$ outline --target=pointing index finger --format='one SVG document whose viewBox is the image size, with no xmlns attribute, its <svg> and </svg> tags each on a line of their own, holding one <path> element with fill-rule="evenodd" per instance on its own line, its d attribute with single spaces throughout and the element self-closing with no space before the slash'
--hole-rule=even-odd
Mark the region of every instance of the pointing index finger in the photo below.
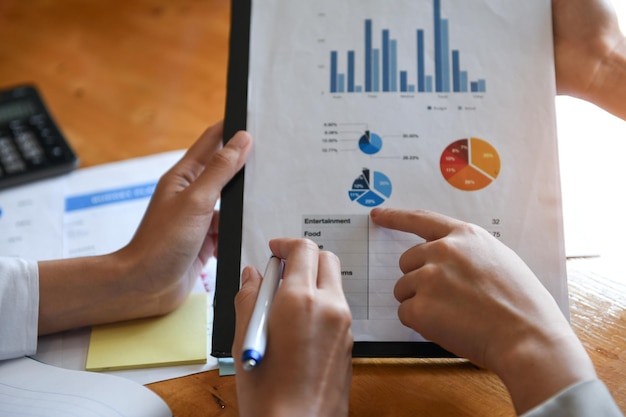
<svg viewBox="0 0 626 417">
<path fill-rule="evenodd" d="M 412 233 L 423 238 L 427 241 L 432 241 L 437 240 L 450 234 L 454 227 L 460 221 L 441 214 L 425 210 L 405 210 L 386 208 L 376 208 L 371 211 L 370 215 L 373 222 L 378 225 L 387 228 Z"/>
</svg>

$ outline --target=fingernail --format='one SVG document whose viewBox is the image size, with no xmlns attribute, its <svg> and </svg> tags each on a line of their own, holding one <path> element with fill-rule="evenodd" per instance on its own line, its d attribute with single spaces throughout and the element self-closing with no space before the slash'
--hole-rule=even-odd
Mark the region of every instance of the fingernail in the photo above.
<svg viewBox="0 0 626 417">
<path fill-rule="evenodd" d="M 242 149 L 248 146 L 248 145 L 250 141 L 250 137 L 248 133 L 244 131 L 240 131 L 242 132 L 237 132 L 229 141 L 228 143 L 232 146 L 234 146 Z"/>
<path fill-rule="evenodd" d="M 242 270 L 241 281 L 241 285 L 244 286 L 251 276 L 250 267 L 245 267 L 243 271 Z"/>
</svg>

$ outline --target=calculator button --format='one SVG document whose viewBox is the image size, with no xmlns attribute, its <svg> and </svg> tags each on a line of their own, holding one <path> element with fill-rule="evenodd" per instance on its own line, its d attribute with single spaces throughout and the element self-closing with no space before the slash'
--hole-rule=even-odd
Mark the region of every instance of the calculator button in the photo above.
<svg viewBox="0 0 626 417">
<path fill-rule="evenodd" d="M 13 144 L 12 140 L 7 137 L 0 137 L 0 159 L 4 160 L 3 159 L 11 157 L 14 155 L 17 155 L 17 151 L 14 144 Z"/>
<path fill-rule="evenodd" d="M 30 160 L 43 159 L 43 152 L 41 147 L 38 142 L 36 136 L 31 132 L 25 132 L 16 136 L 16 142 L 21 152 L 25 159 Z"/>
<path fill-rule="evenodd" d="M 13 163 L 16 161 L 20 161 L 22 159 L 21 158 L 18 151 L 11 145 L 11 147 L 7 147 L 2 149 L 2 153 L 0 156 L 0 161 L 5 165 Z"/>
<path fill-rule="evenodd" d="M 14 119 L 16 120 L 11 120 L 9 123 L 9 127 L 13 130 L 19 130 L 25 128 L 26 128 L 26 126 L 24 122 L 20 119 Z"/>
<path fill-rule="evenodd" d="M 54 131 L 48 128 L 43 128 L 39 130 L 39 135 L 44 146 L 50 146 L 58 144 L 62 142 L 58 135 L 54 133 Z"/>
<path fill-rule="evenodd" d="M 21 134 L 30 130 L 28 125 L 20 121 L 12 121 L 9 125 L 13 135 L 14 136 Z"/>
<path fill-rule="evenodd" d="M 9 163 L 5 164 L 4 165 L 5 169 L 8 174 L 14 174 L 25 171 L 26 169 L 26 165 L 23 160 L 15 160 Z"/>
<path fill-rule="evenodd" d="M 26 164 L 24 160 L 10 138 L 6 136 L 0 137 L 0 162 L 4 167 L 4 171 L 8 174 L 15 174 L 26 171 Z"/>
<path fill-rule="evenodd" d="M 21 172 L 26 170 L 26 165 L 20 155 L 18 151 L 13 143 L 10 139 L 6 137 L 2 137 L 0 140 L 0 162 L 4 167 L 7 174 L 13 174 Z"/>
<path fill-rule="evenodd" d="M 47 118 L 44 114 L 40 113 L 34 115 L 29 119 L 30 123 L 34 125 L 39 127 L 46 126 L 48 122 Z"/>
<path fill-rule="evenodd" d="M 50 149 L 50 152 L 53 158 L 59 159 L 63 157 L 64 155 L 64 153 L 62 147 L 58 146 L 55 146 Z"/>
</svg>

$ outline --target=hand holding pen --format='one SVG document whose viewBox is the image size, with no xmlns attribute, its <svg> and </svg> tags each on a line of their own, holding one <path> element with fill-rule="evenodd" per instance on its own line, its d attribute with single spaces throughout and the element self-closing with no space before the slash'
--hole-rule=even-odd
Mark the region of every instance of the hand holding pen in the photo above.
<svg viewBox="0 0 626 417">
<path fill-rule="evenodd" d="M 351 352 L 353 341 L 350 329 L 351 315 L 342 289 L 340 265 L 337 256 L 321 250 L 310 240 L 285 238 L 271 241 L 270 247 L 274 255 L 284 261 L 282 282 L 276 291 L 267 318 L 267 346 L 261 361 L 249 371 L 244 371 L 243 356 L 244 339 L 252 317 L 255 303 L 261 291 L 263 278 L 254 268 L 248 267 L 243 270 L 241 288 L 235 300 L 237 319 L 233 351 L 237 372 L 237 386 L 241 416 L 299 415 L 306 411 L 316 415 L 347 415 L 351 374 Z"/>
<path fill-rule="evenodd" d="M 282 275 L 283 265 L 282 260 L 272 254 L 269 260 L 264 273 L 262 282 L 247 329 L 243 345 L 242 362 L 244 370 L 250 371 L 260 363 L 264 356 L 267 345 L 267 331 L 269 314 L 273 299 L 278 288 Z"/>
</svg>

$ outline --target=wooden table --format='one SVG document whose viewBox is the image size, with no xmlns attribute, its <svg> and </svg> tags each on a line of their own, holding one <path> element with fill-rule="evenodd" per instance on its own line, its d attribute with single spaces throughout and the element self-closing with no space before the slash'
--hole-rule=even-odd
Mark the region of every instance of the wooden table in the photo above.
<svg viewBox="0 0 626 417">
<path fill-rule="evenodd" d="M 188 147 L 207 126 L 222 118 L 225 97 L 227 50 L 230 6 L 228 0 L 114 0 L 103 2 L 83 0 L 3 0 L 0 4 L 0 87 L 33 81 L 41 90 L 58 122 L 80 157 L 82 167 Z M 466 362 L 457 360 L 387 360 L 355 359 L 351 399 L 351 416 L 510 416 L 514 414 L 508 394 L 497 377 Z M 626 410 L 626 268 L 603 257 L 568 261 L 572 323 L 596 365 L 599 375 L 606 383 L 621 408 Z M 235 377 L 218 377 L 217 370 L 148 385 L 168 402 L 177 417 L 204 416 L 237 416 Z M 616 233 L 616 245 L 625 233 Z"/>
</svg>

